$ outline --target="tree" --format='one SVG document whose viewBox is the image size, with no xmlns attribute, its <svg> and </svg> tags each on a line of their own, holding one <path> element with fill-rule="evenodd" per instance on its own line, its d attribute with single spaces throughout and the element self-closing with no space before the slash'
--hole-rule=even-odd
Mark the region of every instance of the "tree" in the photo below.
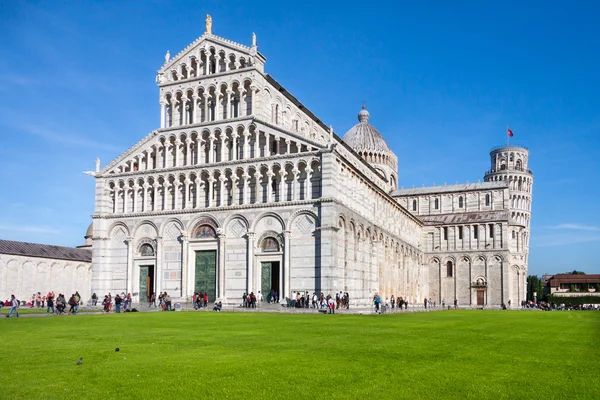
<svg viewBox="0 0 600 400">
<path fill-rule="evenodd" d="M 537 293 L 537 299 L 541 301 L 543 294 L 543 288 L 542 281 L 539 276 L 533 275 L 529 275 L 527 278 L 527 301 L 535 301 L 534 297 L 534 293 Z"/>
</svg>

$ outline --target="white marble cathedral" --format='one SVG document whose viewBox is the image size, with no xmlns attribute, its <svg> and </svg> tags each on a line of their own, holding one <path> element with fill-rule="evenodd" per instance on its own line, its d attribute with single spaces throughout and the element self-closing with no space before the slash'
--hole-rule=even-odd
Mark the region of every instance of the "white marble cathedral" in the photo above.
<svg viewBox="0 0 600 400">
<path fill-rule="evenodd" d="M 369 114 L 365 108 L 358 113 L 359 122 L 341 139 L 263 69 L 266 59 L 258 50 L 254 34 L 250 48 L 212 34 L 212 20 L 207 16 L 206 32 L 172 59 L 168 54 L 157 75 L 161 110 L 159 127 L 101 170 L 97 164 L 95 211 L 93 221 L 92 293 L 129 292 L 143 301 L 150 292 L 167 291 L 174 298 L 189 300 L 195 291 L 208 291 L 210 300 L 238 303 L 243 293 L 276 290 L 284 299 L 294 291 L 332 293 L 347 290 L 354 305 L 370 305 L 373 295 L 404 297 L 413 303 L 429 298 L 450 303 L 456 298 L 460 306 L 497 305 L 512 300 L 513 307 L 525 297 L 532 176 L 527 167 L 528 151 L 521 147 L 500 148 L 491 152 L 492 166 L 483 183 L 398 190 L 397 158 L 378 131 L 369 123 Z"/>
</svg>

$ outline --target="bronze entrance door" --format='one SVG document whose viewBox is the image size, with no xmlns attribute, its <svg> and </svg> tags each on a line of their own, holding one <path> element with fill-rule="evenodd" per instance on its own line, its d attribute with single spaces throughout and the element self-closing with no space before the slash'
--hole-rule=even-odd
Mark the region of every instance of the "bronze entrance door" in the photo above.
<svg viewBox="0 0 600 400">
<path fill-rule="evenodd" d="M 153 291 L 154 270 L 154 266 L 140 266 L 139 277 L 139 299 L 140 303 L 146 302 Z"/>
<path fill-rule="evenodd" d="M 485 290 L 480 289 L 478 290 L 477 291 L 477 305 L 480 306 L 484 306 L 485 304 Z"/>
<path fill-rule="evenodd" d="M 279 262 L 261 262 L 261 293 L 266 301 L 269 294 L 273 290 L 279 292 Z"/>
<path fill-rule="evenodd" d="M 216 250 L 210 250 L 208 251 L 196 251 L 195 276 L 195 282 L 194 291 L 197 292 L 207 293 L 209 301 L 214 302 L 216 298 Z"/>
</svg>

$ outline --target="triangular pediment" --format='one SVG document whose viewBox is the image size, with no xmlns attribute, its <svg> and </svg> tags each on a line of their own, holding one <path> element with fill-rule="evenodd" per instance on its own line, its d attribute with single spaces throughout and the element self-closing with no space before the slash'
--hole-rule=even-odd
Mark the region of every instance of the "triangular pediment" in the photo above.
<svg viewBox="0 0 600 400">
<path fill-rule="evenodd" d="M 212 50 L 217 54 L 224 51 L 227 56 L 232 54 L 238 57 L 243 56 L 250 57 L 257 54 L 256 47 L 250 47 L 209 33 L 205 33 L 189 45 L 178 53 L 167 60 L 159 70 L 159 73 L 167 71 L 176 68 L 182 63 L 187 64 L 191 58 L 200 59 L 201 52 L 209 52 Z"/>
</svg>

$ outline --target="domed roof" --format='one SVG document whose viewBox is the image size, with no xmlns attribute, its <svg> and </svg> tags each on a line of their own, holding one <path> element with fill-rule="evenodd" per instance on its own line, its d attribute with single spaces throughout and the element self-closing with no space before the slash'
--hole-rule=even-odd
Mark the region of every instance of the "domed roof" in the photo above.
<svg viewBox="0 0 600 400">
<path fill-rule="evenodd" d="M 346 142 L 355 152 L 363 152 L 365 151 L 379 153 L 391 153 L 390 149 L 382 135 L 377 130 L 377 129 L 368 123 L 370 115 L 365 106 L 362 106 L 361 110 L 358 114 L 359 123 L 354 126 L 344 134 L 343 141 Z"/>
<path fill-rule="evenodd" d="M 86 234 L 84 237 L 85 238 L 92 237 L 93 235 L 93 223 L 91 223 L 87 229 Z"/>
</svg>

